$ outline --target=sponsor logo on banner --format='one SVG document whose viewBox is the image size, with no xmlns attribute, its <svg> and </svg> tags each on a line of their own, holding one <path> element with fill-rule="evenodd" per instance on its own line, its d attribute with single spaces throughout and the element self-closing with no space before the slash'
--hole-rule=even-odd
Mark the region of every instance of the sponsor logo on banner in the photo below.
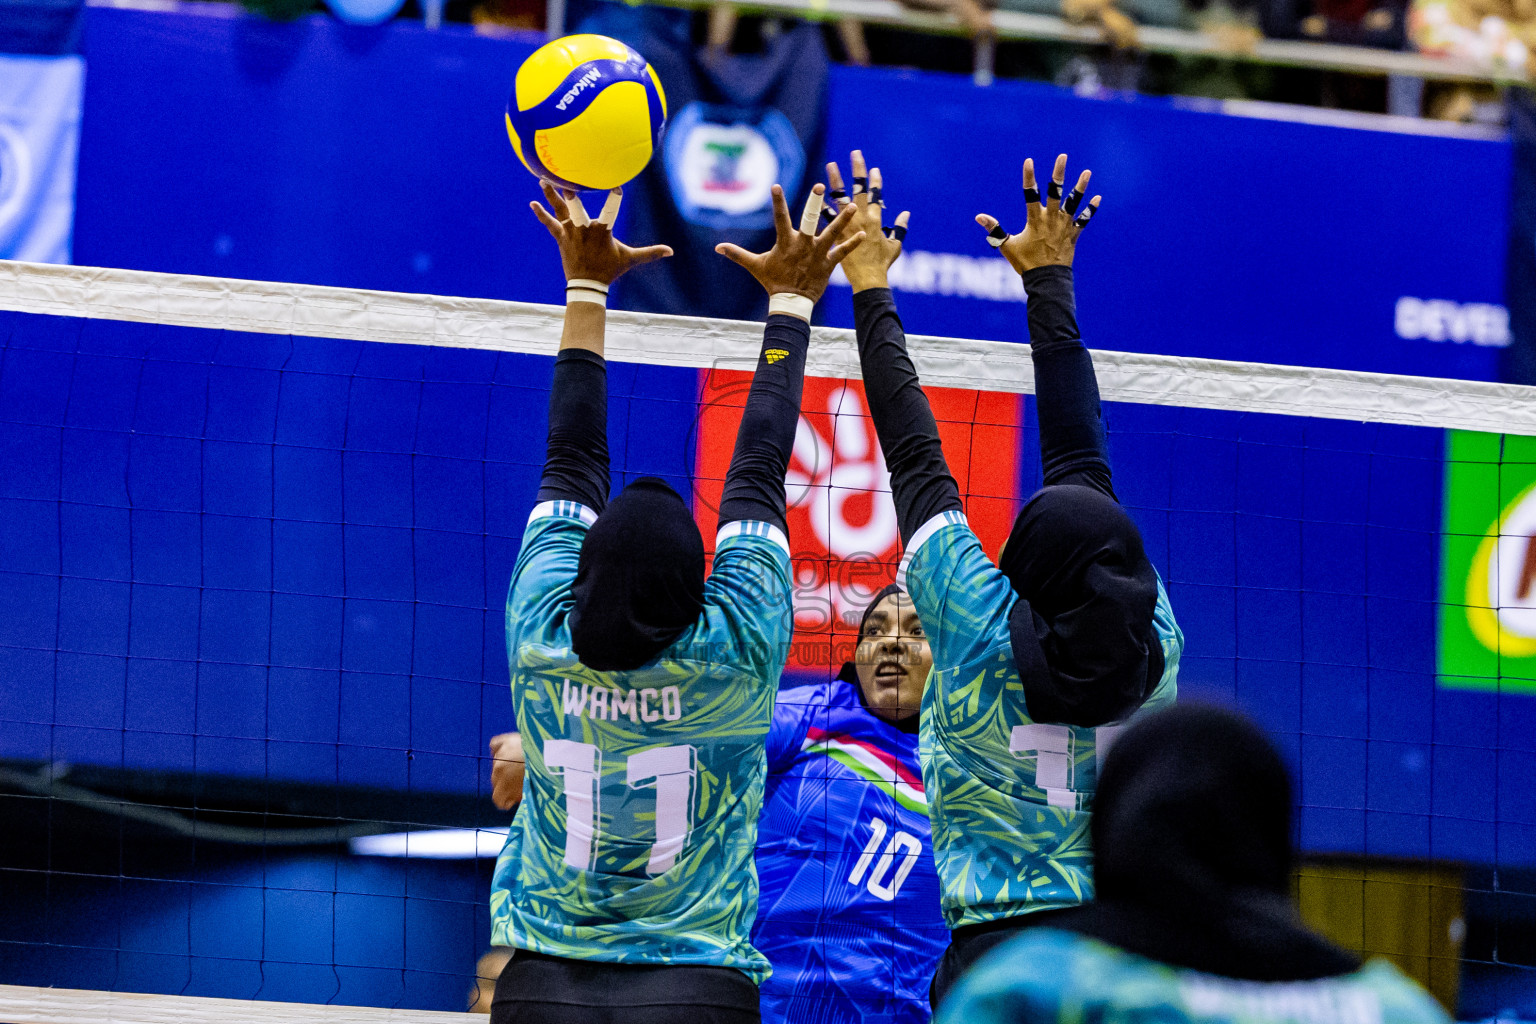
<svg viewBox="0 0 1536 1024">
<path fill-rule="evenodd" d="M 890 267 L 888 275 L 891 288 L 897 292 L 1009 302 L 1025 302 L 1026 294 L 1019 274 L 1000 256 L 975 257 L 961 254 L 928 252 L 920 250 L 904 250 L 902 258 Z M 831 284 L 850 287 L 844 270 L 840 265 L 834 269 Z"/>
<path fill-rule="evenodd" d="M 1447 477 L 1443 535 L 1438 666 L 1441 686 L 1536 693 L 1536 439 L 1451 430 L 1448 441 Z"/>
<path fill-rule="evenodd" d="M 70 260 L 76 157 L 81 111 L 84 63 L 78 55 L 46 58 L 0 55 L 0 258 L 65 264 Z"/>
<path fill-rule="evenodd" d="M 748 111 L 693 102 L 684 106 L 670 123 L 662 152 L 672 197 L 682 216 L 691 223 L 710 228 L 748 230 L 772 226 L 771 186 L 780 182 L 788 188 L 799 182 L 805 166 L 805 155 L 799 139 L 786 117 L 775 109 Z"/>
<path fill-rule="evenodd" d="M 7 232 L 18 219 L 32 190 L 33 167 L 32 155 L 24 137 L 17 130 L 0 122 L 0 234 Z"/>
<path fill-rule="evenodd" d="M 793 569 L 795 640 L 789 663 L 791 669 L 833 671 L 852 656 L 859 618 L 874 593 L 893 581 L 901 545 L 888 471 L 869 416 L 861 382 L 808 377 L 787 480 L 788 520 Z M 1022 397 L 928 387 L 949 465 L 965 498 L 968 520 L 988 551 L 995 554 L 1008 532 L 1018 504 L 1018 450 Z M 752 374 L 732 371 L 705 371 L 697 441 L 695 504 L 701 528 L 712 553 L 718 504 Z"/>
<path fill-rule="evenodd" d="M 1484 303 L 1458 303 L 1447 300 L 1423 300 L 1405 295 L 1397 301 L 1394 314 L 1395 332 L 1399 337 L 1410 340 L 1420 339 L 1439 342 L 1470 343 L 1481 346 L 1506 347 L 1511 343 L 1508 310 L 1503 306 Z"/>
</svg>

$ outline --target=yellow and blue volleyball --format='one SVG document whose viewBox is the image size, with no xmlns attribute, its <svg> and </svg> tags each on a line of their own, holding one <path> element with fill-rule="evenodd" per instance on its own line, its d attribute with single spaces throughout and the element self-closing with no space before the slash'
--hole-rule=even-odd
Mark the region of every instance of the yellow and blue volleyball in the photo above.
<svg viewBox="0 0 1536 1024">
<path fill-rule="evenodd" d="M 506 114 L 507 131 L 518 158 L 533 174 L 556 185 L 579 190 L 606 190 L 621 186 L 641 173 L 657 149 L 666 116 L 666 100 L 660 81 L 643 57 L 621 41 L 600 35 L 579 34 L 550 41 L 527 58 L 518 71 Z"/>
</svg>

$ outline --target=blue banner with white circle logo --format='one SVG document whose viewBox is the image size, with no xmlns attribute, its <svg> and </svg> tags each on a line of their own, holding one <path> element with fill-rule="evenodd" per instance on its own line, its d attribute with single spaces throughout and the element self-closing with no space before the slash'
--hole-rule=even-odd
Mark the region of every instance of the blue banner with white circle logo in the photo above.
<svg viewBox="0 0 1536 1024">
<path fill-rule="evenodd" d="M 79 135 L 85 62 L 78 56 L 51 57 L 0 55 L 0 258 L 53 263 L 69 263 L 73 220 L 76 159 Z"/>
</svg>

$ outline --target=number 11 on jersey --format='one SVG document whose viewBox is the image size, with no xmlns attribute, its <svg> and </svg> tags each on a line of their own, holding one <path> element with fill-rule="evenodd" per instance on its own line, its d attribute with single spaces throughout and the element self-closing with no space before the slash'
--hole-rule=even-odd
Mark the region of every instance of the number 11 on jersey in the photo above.
<svg viewBox="0 0 1536 1024">
<path fill-rule="evenodd" d="M 628 758 L 625 769 L 626 783 L 632 790 L 654 786 L 656 793 L 655 825 L 656 839 L 650 850 L 646 874 L 656 876 L 673 867 L 687 840 L 692 825 L 694 781 L 697 769 L 695 751 L 691 745 L 660 746 L 637 753 Z M 557 738 L 544 743 L 543 754 L 546 767 L 562 778 L 566 813 L 565 864 L 579 870 L 592 870 L 595 861 L 600 813 L 600 780 L 603 754 L 596 745 Z"/>
</svg>

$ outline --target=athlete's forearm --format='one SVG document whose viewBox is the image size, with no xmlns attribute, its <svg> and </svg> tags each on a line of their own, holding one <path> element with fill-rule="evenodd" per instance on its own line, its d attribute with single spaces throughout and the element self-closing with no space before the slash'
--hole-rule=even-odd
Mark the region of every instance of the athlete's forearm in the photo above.
<svg viewBox="0 0 1536 1024">
<path fill-rule="evenodd" d="M 787 532 L 785 478 L 794 442 L 802 398 L 804 369 L 810 334 L 809 323 L 798 317 L 777 313 L 768 317 L 763 343 L 723 488 L 719 524 L 745 520 L 768 522 Z"/>
<path fill-rule="evenodd" d="M 546 460 L 538 493 L 538 502 L 560 500 L 577 502 L 600 514 L 605 507 L 609 489 L 609 456 L 606 433 L 606 365 L 601 353 L 603 332 L 598 327 L 595 350 L 590 344 L 562 345 L 555 364 L 550 400 Z M 590 307 L 602 311 L 591 303 L 577 303 L 571 308 Z M 566 333 L 570 333 L 570 317 L 568 312 Z"/>
<path fill-rule="evenodd" d="M 1101 415 L 1100 399 L 1091 357 L 1081 340 L 1076 323 L 1072 268 L 1051 264 L 1023 272 L 1023 282 L 1028 295 L 1028 321 L 1034 370 L 1038 423 L 1045 484 L 1073 483 L 1091 486 L 1113 496 L 1107 447 Z"/>
<path fill-rule="evenodd" d="M 941 513 L 962 508 L 958 487 L 947 467 L 931 407 L 906 349 L 904 332 L 889 288 L 872 288 L 855 293 L 853 300 L 861 369 L 874 426 L 891 476 L 893 499 L 903 542 L 907 542 L 922 525 Z"/>
</svg>

